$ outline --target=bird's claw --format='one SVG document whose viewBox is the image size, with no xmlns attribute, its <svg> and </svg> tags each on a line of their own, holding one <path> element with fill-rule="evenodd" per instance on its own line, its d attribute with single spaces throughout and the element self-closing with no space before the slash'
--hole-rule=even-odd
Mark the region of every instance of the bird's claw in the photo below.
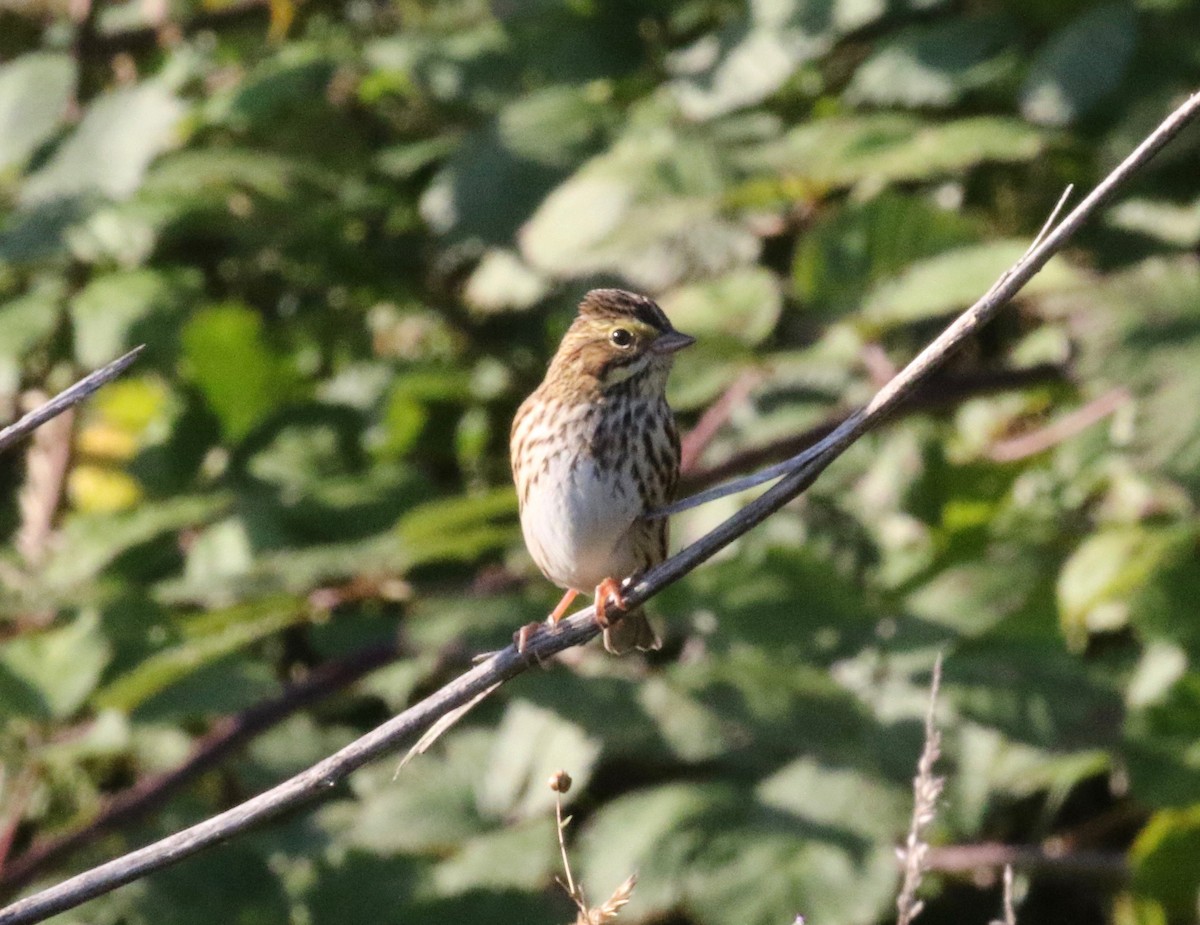
<svg viewBox="0 0 1200 925">
<path fill-rule="evenodd" d="M 529 639 L 533 635 L 541 628 L 542 624 L 538 622 L 534 621 L 521 626 L 513 635 L 513 640 L 519 654 L 525 654 Z"/>
<path fill-rule="evenodd" d="M 621 590 L 621 584 L 614 578 L 606 578 L 595 588 L 594 609 L 596 623 L 602 628 L 607 630 L 615 621 L 608 618 L 608 598 L 612 598 L 616 606 L 622 613 L 628 608 Z"/>
</svg>

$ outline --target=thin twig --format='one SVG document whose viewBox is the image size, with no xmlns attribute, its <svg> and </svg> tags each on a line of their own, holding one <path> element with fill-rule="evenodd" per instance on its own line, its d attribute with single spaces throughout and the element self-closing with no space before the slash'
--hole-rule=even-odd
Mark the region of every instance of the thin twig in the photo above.
<svg viewBox="0 0 1200 925">
<path fill-rule="evenodd" d="M 26 452 L 25 479 L 18 496 L 20 523 L 14 544 L 28 569 L 37 569 L 50 549 L 55 516 L 58 510 L 69 462 L 73 429 L 73 410 L 68 410 L 56 419 L 47 422 L 36 433 Z M 36 391 L 27 394 L 26 398 L 33 407 L 42 406 L 44 394 Z"/>
<path fill-rule="evenodd" d="M 0 431 L 0 453 L 27 436 L 40 426 L 73 406 L 125 371 L 145 348 L 141 345 L 96 371 L 86 376 L 41 406 L 26 414 L 16 422 Z"/>
<path fill-rule="evenodd" d="M 25 851 L 0 869 L 0 894 L 10 895 L 81 848 L 94 842 L 102 835 L 132 822 L 158 807 L 201 775 L 218 766 L 232 754 L 297 712 L 346 687 L 362 677 L 399 657 L 401 650 L 395 642 L 373 646 L 314 668 L 304 679 L 289 687 L 282 693 L 223 720 L 199 740 L 188 758 L 172 770 L 145 778 L 111 798 L 95 817 L 80 828 L 49 838 L 37 840 Z"/>
<path fill-rule="evenodd" d="M 1037 247 L 1042 241 L 1051 229 L 1061 213 L 1070 197 L 1074 189 L 1074 184 L 1068 184 L 1063 193 L 1030 246 L 1027 252 Z"/>
<path fill-rule="evenodd" d="M 1128 881 L 1131 874 L 1129 862 L 1123 853 L 1118 851 L 1082 850 L 1061 851 L 1045 845 L 1012 845 L 1000 843 L 987 842 L 975 844 L 950 845 L 931 848 L 926 857 L 926 869 L 943 873 L 976 874 L 981 871 L 999 872 L 1006 866 L 1038 875 L 1075 878 L 1084 877 L 1116 887 Z"/>
<path fill-rule="evenodd" d="M 559 631 L 538 633 L 529 640 L 524 656 L 511 645 L 374 730 L 310 768 L 258 796 L 173 835 L 76 876 L 0 910 L 0 925 L 25 925 L 73 907 L 175 862 L 327 792 L 360 766 L 391 751 L 444 715 L 498 682 L 506 681 L 557 653 L 595 638 L 599 632 L 592 606 L 560 622 Z M 1200 92 L 1184 102 L 1031 251 L 925 349 L 862 410 L 851 415 L 823 443 L 822 453 L 790 474 L 723 523 L 622 590 L 626 608 L 635 608 L 691 571 L 794 499 L 848 446 L 889 415 L 939 366 L 1012 298 L 1119 187 L 1200 112 Z M 622 612 L 620 602 L 610 599 L 609 614 Z"/>
<path fill-rule="evenodd" d="M 999 925 L 1017 925 L 1014 900 L 1014 872 L 1011 865 L 1006 865 L 1003 874 L 1002 903 L 1002 910 L 1003 918 L 999 921 Z"/>
<path fill-rule="evenodd" d="M 751 369 L 741 373 L 720 397 L 705 410 L 696 424 L 681 440 L 680 467 L 683 472 L 692 469 L 737 407 L 746 401 L 752 391 L 762 379 L 761 370 Z"/>
<path fill-rule="evenodd" d="M 1041 429 L 995 442 L 987 452 L 988 459 L 998 462 L 1010 462 L 1029 457 L 1049 449 L 1076 435 L 1107 417 L 1132 399 L 1131 393 L 1124 386 L 1113 389 Z"/>
</svg>

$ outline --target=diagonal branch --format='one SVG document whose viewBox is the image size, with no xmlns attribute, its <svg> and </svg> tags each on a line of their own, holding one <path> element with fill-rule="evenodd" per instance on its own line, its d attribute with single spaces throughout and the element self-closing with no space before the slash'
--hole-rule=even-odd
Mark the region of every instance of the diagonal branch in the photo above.
<svg viewBox="0 0 1200 925">
<path fill-rule="evenodd" d="M 27 925 L 71 908 L 182 859 L 326 793 L 357 768 L 393 750 L 450 711 L 558 653 L 591 640 L 599 633 L 592 606 L 562 621 L 559 631 L 534 634 L 522 656 L 510 645 L 426 698 L 316 765 L 252 799 L 164 839 L 106 863 L 0 910 L 0 925 Z M 685 575 L 797 497 L 847 447 L 890 414 L 925 379 L 1013 297 L 1117 189 L 1200 112 L 1200 92 L 1188 98 L 1062 221 L 994 284 L 992 288 L 886 385 L 865 408 L 854 413 L 826 438 L 817 453 L 728 520 L 634 582 L 626 582 L 625 607 L 636 607 Z M 610 610 L 620 610 L 615 601 L 609 601 Z"/>
<path fill-rule="evenodd" d="M 0 453 L 22 439 L 39 427 L 89 396 L 105 384 L 121 375 L 136 359 L 143 349 L 141 345 L 80 380 L 44 404 L 26 414 L 16 422 L 0 431 Z"/>
</svg>

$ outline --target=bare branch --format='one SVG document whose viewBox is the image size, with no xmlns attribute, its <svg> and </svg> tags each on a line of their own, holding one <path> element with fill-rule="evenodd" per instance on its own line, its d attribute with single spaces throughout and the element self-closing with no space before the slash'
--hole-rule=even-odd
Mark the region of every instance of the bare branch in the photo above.
<svg viewBox="0 0 1200 925">
<path fill-rule="evenodd" d="M 1112 414 L 1120 407 L 1132 400 L 1132 394 L 1124 387 L 1117 387 L 1041 429 L 995 442 L 987 453 L 989 458 L 997 462 L 1010 462 L 1040 453 L 1078 434 Z"/>
<path fill-rule="evenodd" d="M 40 921 L 173 863 L 327 792 L 360 766 L 395 749 L 447 713 L 496 684 L 508 680 L 557 653 L 591 640 L 599 633 L 592 606 L 560 622 L 558 632 L 542 632 L 530 638 L 523 656 L 511 645 L 374 730 L 305 771 L 254 798 L 176 834 L 97 867 L 0 910 L 0 925 L 20 925 Z M 997 312 L 1028 282 L 1100 205 L 1200 112 L 1199 92 L 1188 98 L 1120 165 L 1032 250 L 998 280 L 988 293 L 947 328 L 861 410 L 851 415 L 822 442 L 822 450 L 732 517 L 636 581 L 627 581 L 624 594 L 626 608 L 636 607 L 688 573 L 798 496 L 844 449 L 893 412 L 912 391 Z M 622 612 L 617 600 L 608 601 L 609 614 Z"/>
<path fill-rule="evenodd" d="M 931 848 L 926 859 L 928 870 L 944 873 L 956 873 L 974 876 L 984 870 L 998 874 L 1004 868 L 1009 867 L 1041 876 L 1084 877 L 1116 886 L 1126 883 L 1131 875 L 1128 859 L 1119 851 L 1079 850 L 1056 850 L 1053 845 L 1014 845 L 987 842 L 983 843 L 940 846 Z"/>
<path fill-rule="evenodd" d="M 25 415 L 16 422 L 0 431 L 0 452 L 26 437 L 36 429 L 73 406 L 125 371 L 145 348 L 141 345 L 77 382 L 44 404 Z"/>
</svg>

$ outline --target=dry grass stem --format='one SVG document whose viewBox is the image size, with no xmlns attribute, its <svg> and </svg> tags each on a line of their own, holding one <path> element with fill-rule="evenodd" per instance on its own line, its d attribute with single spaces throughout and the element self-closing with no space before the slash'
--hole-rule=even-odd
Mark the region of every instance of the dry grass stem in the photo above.
<svg viewBox="0 0 1200 925">
<path fill-rule="evenodd" d="M 600 906 L 591 909 L 585 908 L 580 909 L 574 925 L 604 925 L 617 917 L 620 909 L 628 903 L 637 882 L 637 874 L 632 874 L 618 886 L 608 900 Z"/>
<path fill-rule="evenodd" d="M 1014 872 L 1012 865 L 1007 865 L 1004 870 L 1003 879 L 1003 919 L 993 920 L 992 925 L 1016 925 L 1016 920 L 1013 893 Z"/>
<path fill-rule="evenodd" d="M 930 688 L 930 700 L 925 721 L 924 744 L 913 785 L 914 805 L 909 831 L 904 846 L 896 850 L 904 869 L 902 887 L 897 902 L 898 916 L 896 925 L 908 925 L 922 912 L 923 902 L 916 898 L 926 866 L 929 845 L 923 838 L 924 831 L 935 817 L 938 802 L 944 786 L 944 779 L 935 775 L 932 770 L 940 755 L 940 733 L 936 726 L 935 715 L 938 692 L 940 686 L 942 661 L 939 654 L 934 666 Z"/>
<path fill-rule="evenodd" d="M 17 549 L 27 568 L 35 569 L 42 562 L 49 551 L 53 534 L 53 523 L 61 498 L 63 485 L 69 462 L 74 413 L 69 410 L 59 416 L 48 421 L 35 432 L 26 454 L 25 479 L 18 497 L 20 523 L 15 542 Z M 48 400 L 44 393 L 34 391 L 26 394 L 24 404 L 30 411 L 42 406 Z"/>
<path fill-rule="evenodd" d="M 392 778 L 394 780 L 398 777 L 401 771 L 416 755 L 423 754 L 449 729 L 480 702 L 485 699 L 499 687 L 499 682 L 479 693 L 472 699 L 466 703 L 449 711 L 434 723 L 418 740 L 408 751 L 398 764 Z"/>
<path fill-rule="evenodd" d="M 556 881 L 562 886 L 578 909 L 574 925 L 603 925 L 614 920 L 620 911 L 629 901 L 637 881 L 637 874 L 632 874 L 616 888 L 611 896 L 601 905 L 593 908 L 589 907 L 581 884 L 576 884 L 571 869 L 565 839 L 565 830 L 572 817 L 563 815 L 562 795 L 569 791 L 572 781 L 566 772 L 561 770 L 550 776 L 549 785 L 556 795 L 555 805 L 556 829 L 566 880 L 556 877 Z"/>
</svg>

